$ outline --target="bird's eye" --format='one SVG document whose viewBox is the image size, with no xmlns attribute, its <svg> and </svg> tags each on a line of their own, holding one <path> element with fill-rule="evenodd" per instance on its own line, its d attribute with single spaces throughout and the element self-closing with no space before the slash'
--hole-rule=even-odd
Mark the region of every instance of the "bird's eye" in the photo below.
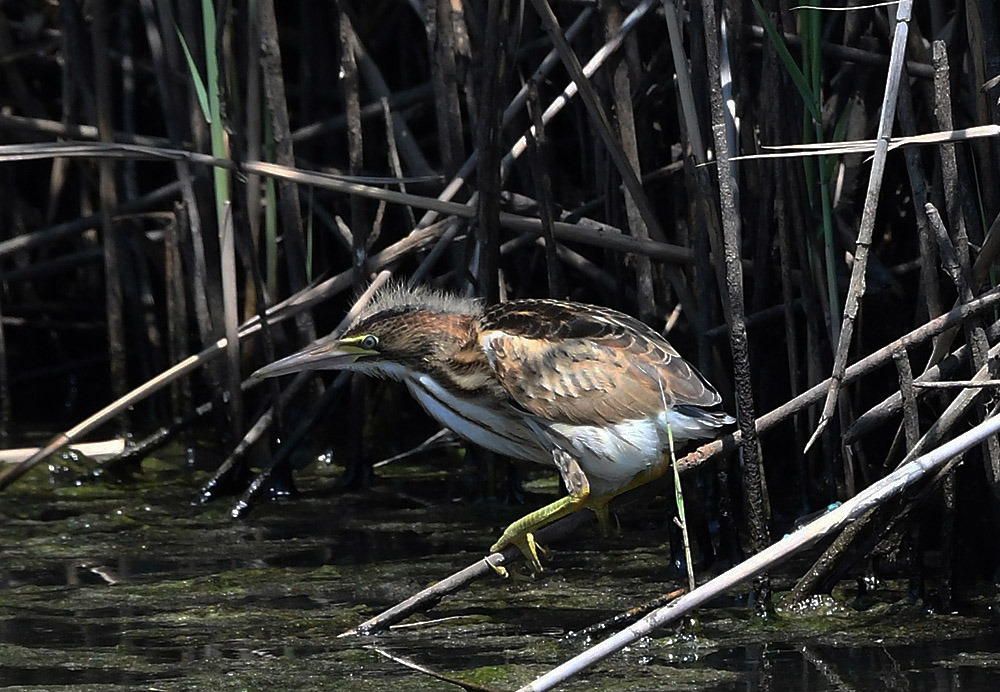
<svg viewBox="0 0 1000 692">
<path fill-rule="evenodd" d="M 363 349 L 370 350 L 375 350 L 378 345 L 378 338 L 375 336 L 370 334 L 365 336 L 362 340 L 360 344 Z"/>
</svg>

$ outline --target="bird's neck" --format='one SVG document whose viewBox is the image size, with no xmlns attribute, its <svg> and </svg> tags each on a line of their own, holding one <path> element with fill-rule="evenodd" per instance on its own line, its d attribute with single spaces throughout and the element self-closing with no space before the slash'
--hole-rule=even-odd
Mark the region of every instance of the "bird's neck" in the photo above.
<svg viewBox="0 0 1000 692">
<path fill-rule="evenodd" d="M 434 353 L 423 362 L 425 374 L 431 377 L 441 386 L 456 394 L 465 393 L 488 395 L 499 387 L 478 339 L 478 322 L 475 316 L 456 314 L 441 314 L 434 317 L 442 322 L 437 325 L 435 331 L 440 336 L 431 343 Z"/>
</svg>

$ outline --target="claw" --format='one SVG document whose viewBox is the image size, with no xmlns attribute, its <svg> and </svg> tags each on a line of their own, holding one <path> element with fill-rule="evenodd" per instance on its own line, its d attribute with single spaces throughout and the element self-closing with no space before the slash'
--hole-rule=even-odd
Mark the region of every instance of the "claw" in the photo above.
<svg viewBox="0 0 1000 692">
<path fill-rule="evenodd" d="M 507 569 L 501 565 L 495 563 L 492 558 L 496 553 L 491 551 L 491 555 L 486 558 L 486 562 L 500 577 L 505 579 L 509 577 L 510 575 Z"/>
<path fill-rule="evenodd" d="M 613 529 L 611 525 L 611 512 L 609 512 L 607 502 L 597 507 L 593 507 L 594 514 L 597 518 L 597 527 L 603 538 L 607 538 L 612 535 Z"/>
<path fill-rule="evenodd" d="M 532 570 L 533 573 L 541 573 L 543 569 L 538 557 L 538 551 L 541 550 L 547 556 L 545 549 L 538 545 L 534 538 L 533 533 L 529 532 L 518 534 L 509 534 L 505 531 L 498 541 L 490 548 L 490 553 L 496 553 L 502 550 L 509 545 L 514 545 L 521 551 Z M 505 576 L 506 570 L 504 569 L 501 576 Z M 493 570 L 500 572 L 495 565 Z"/>
</svg>

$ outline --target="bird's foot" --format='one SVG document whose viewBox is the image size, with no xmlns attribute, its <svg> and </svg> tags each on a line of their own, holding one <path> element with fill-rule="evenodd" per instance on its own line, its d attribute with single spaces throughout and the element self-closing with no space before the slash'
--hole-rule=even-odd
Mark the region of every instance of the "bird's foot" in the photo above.
<svg viewBox="0 0 1000 692">
<path fill-rule="evenodd" d="M 537 553 L 541 551 L 543 555 L 548 555 L 547 551 L 535 541 L 533 532 L 512 532 L 509 527 L 500 538 L 490 549 L 490 553 L 498 553 L 511 544 L 516 546 L 524 556 L 534 574 L 541 573 L 543 569 Z M 503 577 L 508 576 L 507 570 L 501 566 L 490 563 L 494 570 Z"/>
<path fill-rule="evenodd" d="M 498 553 L 491 552 L 491 553 L 485 560 L 487 565 L 500 577 L 506 579 L 511 576 L 509 571 L 503 566 L 495 562 L 494 558 L 501 557 Z"/>
<path fill-rule="evenodd" d="M 547 554 L 534 540 L 534 531 L 581 508 L 589 495 L 589 481 L 576 460 L 567 452 L 559 448 L 553 448 L 553 460 L 570 491 L 570 495 L 532 512 L 508 526 L 497 542 L 491 547 L 490 552 L 495 553 L 512 544 L 522 552 L 534 574 L 541 573 L 543 569 L 538 557 L 539 550 Z"/>
<path fill-rule="evenodd" d="M 599 532 L 602 538 L 608 538 L 615 535 L 620 535 L 620 531 L 613 525 L 611 515 L 606 501 L 602 498 L 591 508 L 596 517 L 598 524 Z"/>
</svg>

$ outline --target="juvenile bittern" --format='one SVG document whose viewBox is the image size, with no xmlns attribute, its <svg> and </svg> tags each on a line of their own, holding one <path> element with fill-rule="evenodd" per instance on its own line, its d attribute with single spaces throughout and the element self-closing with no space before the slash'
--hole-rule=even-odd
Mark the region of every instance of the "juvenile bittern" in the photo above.
<svg viewBox="0 0 1000 692">
<path fill-rule="evenodd" d="M 259 370 L 255 377 L 267 377 L 311 369 L 342 369 L 403 381 L 429 415 L 468 441 L 513 458 L 556 465 L 570 494 L 512 523 L 490 550 L 496 552 L 511 544 L 519 547 L 536 571 L 541 569 L 532 532 L 553 520 L 584 507 L 594 509 L 604 529 L 608 525 L 607 504 L 612 497 L 661 475 L 668 468 L 664 453 L 671 433 L 674 443 L 711 436 L 734 420 L 720 409 L 720 395 L 663 337 L 642 322 L 607 308 L 555 300 L 517 300 L 486 307 L 478 301 L 426 289 L 398 287 L 381 292 L 337 340 L 323 340 Z"/>
</svg>

